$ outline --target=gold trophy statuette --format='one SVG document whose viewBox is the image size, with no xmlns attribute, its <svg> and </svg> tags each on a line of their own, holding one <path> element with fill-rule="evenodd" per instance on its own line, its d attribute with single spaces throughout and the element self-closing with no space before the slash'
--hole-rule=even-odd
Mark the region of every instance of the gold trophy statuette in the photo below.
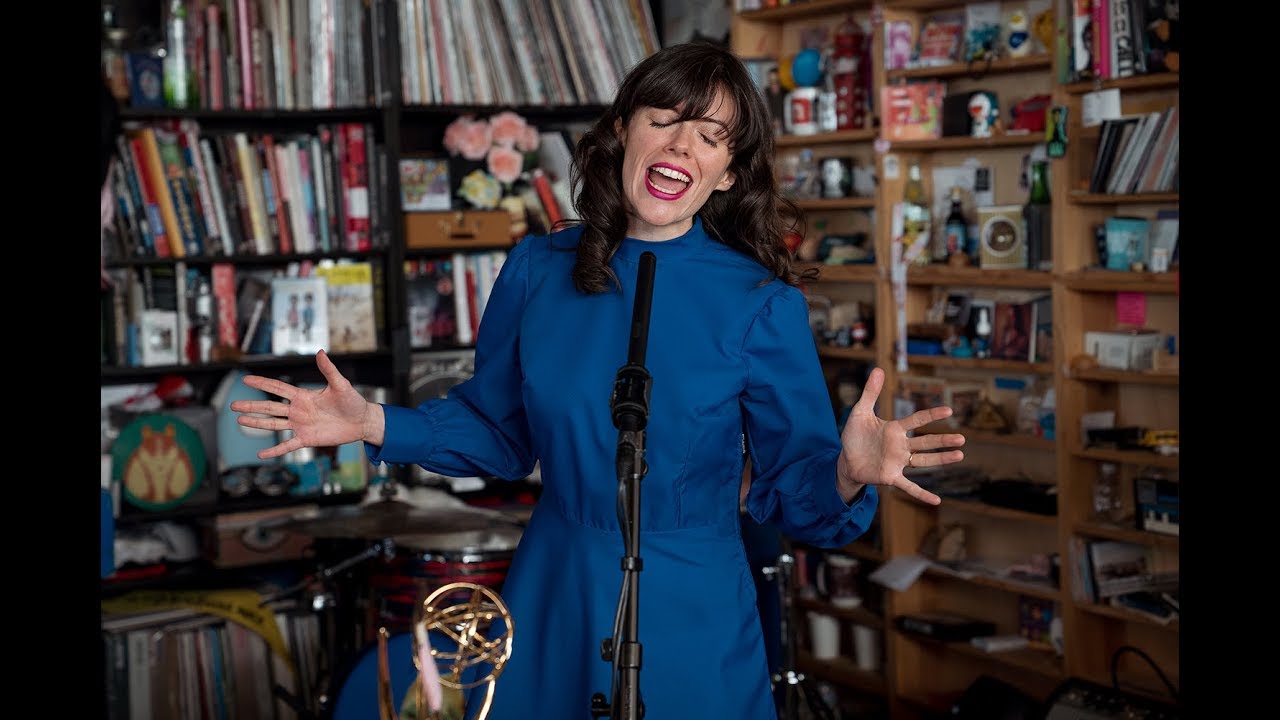
<svg viewBox="0 0 1280 720">
<path fill-rule="evenodd" d="M 486 688 L 483 704 L 475 720 L 485 720 L 490 710 L 496 682 L 511 654 L 514 625 L 510 612 L 501 597 L 489 587 L 467 582 L 456 582 L 444 585 L 432 592 L 422 603 L 422 616 L 415 624 L 413 638 L 413 661 L 419 673 L 416 683 L 415 714 L 419 720 L 447 720 L 442 713 L 441 693 L 431 690 L 441 686 L 461 692 L 485 684 Z M 397 720 L 391 685 L 386 643 L 389 635 L 385 628 L 379 628 L 378 704 L 381 720 Z M 432 631 L 443 634 L 456 644 L 456 651 L 450 652 L 432 647 L 428 639 Z M 437 608 L 438 601 L 460 591 L 470 594 L 464 602 Z M 492 666 L 486 675 L 478 678 L 464 679 L 463 675 L 469 669 L 482 663 Z M 497 619 L 504 621 L 505 631 L 495 639 L 486 635 Z M 439 672 L 442 663 L 448 663 L 448 672 Z"/>
</svg>

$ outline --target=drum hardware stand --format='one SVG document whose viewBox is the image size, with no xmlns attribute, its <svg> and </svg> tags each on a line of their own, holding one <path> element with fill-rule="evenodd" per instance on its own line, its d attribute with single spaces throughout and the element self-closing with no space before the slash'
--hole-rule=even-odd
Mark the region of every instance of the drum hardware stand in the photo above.
<svg viewBox="0 0 1280 720">
<path fill-rule="evenodd" d="M 279 684 L 274 685 L 273 694 L 296 712 L 299 720 L 315 720 L 331 712 L 329 705 L 335 698 L 329 694 L 331 665 L 337 662 L 338 650 L 338 626 L 332 614 L 337 608 L 337 602 L 328 585 L 330 579 L 360 563 L 381 555 L 388 559 L 394 556 L 395 548 L 393 540 L 386 538 L 371 545 L 359 553 L 330 566 L 321 566 L 318 571 L 307 576 L 294 585 L 266 597 L 260 602 L 260 606 L 298 594 L 318 581 L 325 589 L 311 597 L 310 609 L 322 616 L 321 631 L 326 649 L 326 660 L 329 667 L 322 667 L 317 676 L 317 704 L 321 711 L 319 714 L 309 711 L 298 697 Z"/>
<path fill-rule="evenodd" d="M 593 718 L 610 718 L 614 720 L 642 720 L 645 712 L 639 693 L 639 673 L 642 657 L 642 646 L 639 640 L 639 572 L 644 568 L 640 553 L 640 482 L 648 471 L 645 459 L 645 431 L 649 415 L 650 390 L 652 379 L 644 364 L 648 335 L 656 257 L 653 253 L 645 251 L 640 256 L 627 362 L 618 370 L 610 401 L 612 419 L 618 433 L 615 463 L 618 482 L 618 519 L 624 545 L 624 554 L 621 561 L 623 577 L 612 637 L 604 639 L 601 646 L 601 659 L 611 663 L 611 699 L 595 692 L 591 697 L 590 710 Z"/>
<path fill-rule="evenodd" d="M 778 557 L 777 565 L 762 568 L 761 572 L 766 578 L 777 579 L 777 591 L 780 603 L 779 621 L 781 626 L 782 661 L 778 671 L 772 678 L 776 694 L 781 691 L 781 696 L 774 695 L 779 707 L 779 720 L 800 720 L 800 703 L 802 699 L 814 717 L 820 720 L 835 720 L 834 713 L 817 692 L 810 678 L 796 669 L 796 652 L 797 636 L 795 628 L 794 604 L 790 591 L 795 557 L 789 553 L 789 543 L 784 539 L 783 553 Z"/>
</svg>

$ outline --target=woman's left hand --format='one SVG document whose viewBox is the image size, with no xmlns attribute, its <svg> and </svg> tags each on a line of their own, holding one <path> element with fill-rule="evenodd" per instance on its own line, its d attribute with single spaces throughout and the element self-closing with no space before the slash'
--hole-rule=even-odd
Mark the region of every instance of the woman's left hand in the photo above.
<svg viewBox="0 0 1280 720">
<path fill-rule="evenodd" d="M 886 421 L 875 415 L 875 404 L 883 387 L 885 376 L 882 369 L 874 368 L 869 375 L 861 396 L 854 406 L 841 434 L 842 450 L 837 463 L 837 484 L 842 497 L 847 503 L 863 485 L 877 485 L 897 487 L 916 499 L 932 505 L 940 504 L 941 498 L 906 478 L 903 473 L 907 467 L 933 467 L 962 461 L 964 455 L 961 450 L 941 450 L 963 446 L 965 437 L 959 433 L 931 434 L 909 437 L 907 433 L 952 415 L 952 408 L 940 406 L 917 411 L 901 419 Z"/>
</svg>

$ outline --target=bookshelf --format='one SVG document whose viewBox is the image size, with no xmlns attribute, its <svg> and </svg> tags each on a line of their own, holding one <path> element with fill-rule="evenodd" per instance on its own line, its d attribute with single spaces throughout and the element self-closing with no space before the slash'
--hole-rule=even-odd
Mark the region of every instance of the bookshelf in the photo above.
<svg viewBox="0 0 1280 720">
<path fill-rule="evenodd" d="M 898 492 L 884 493 L 879 516 L 879 550 L 859 556 L 868 570 L 889 559 L 916 554 L 926 536 L 941 526 L 960 522 L 967 530 L 968 557 L 1012 563 L 1034 553 L 1059 557 L 1062 568 L 1056 584 L 1027 583 L 1000 576 L 929 571 L 905 592 L 884 591 L 884 671 L 872 682 L 855 668 L 852 651 L 828 662 L 801 655 L 805 670 L 849 693 L 885 698 L 889 718 L 927 718 L 942 715 L 979 674 L 991 674 L 1042 700 L 1067 677 L 1081 677 L 1109 686 L 1112 651 L 1125 644 L 1143 649 L 1177 685 L 1179 623 L 1154 620 L 1141 613 L 1080 597 L 1071 570 L 1079 543 L 1094 540 L 1129 542 L 1176 556 L 1179 538 L 1134 528 L 1132 478 L 1147 469 L 1176 477 L 1179 456 L 1127 448 L 1086 446 L 1080 426 L 1084 413 L 1114 410 L 1118 424 L 1177 430 L 1179 377 L 1176 365 L 1145 370 L 1122 370 L 1070 362 L 1085 351 L 1084 332 L 1112 329 L 1119 319 L 1118 298 L 1144 306 L 1146 326 L 1177 336 L 1180 287 L 1176 271 L 1104 270 L 1096 258 L 1093 227 L 1113 215 L 1148 217 L 1179 206 L 1179 192 L 1088 193 L 1087 183 L 1099 139 L 1098 129 L 1080 125 L 1086 95 L 1106 88 L 1120 91 L 1122 115 L 1157 112 L 1178 104 L 1179 74 L 1161 71 L 1131 77 L 1076 81 L 1068 74 L 1069 51 L 1038 47 L 1025 57 L 999 57 L 982 68 L 967 63 L 887 70 L 883 20 L 920 19 L 939 11 L 963 13 L 969 4 L 960 0 L 887 0 L 876 2 L 818 0 L 764 9 L 745 9 L 736 2 L 730 44 L 741 57 L 785 59 L 800 49 L 803 37 L 817 26 L 833 27 L 849 12 L 871 31 L 871 89 L 875 100 L 884 86 L 930 80 L 945 81 L 948 93 L 983 89 L 998 93 L 1003 121 L 1011 104 L 1034 95 L 1049 95 L 1051 106 L 1066 106 L 1069 125 L 1065 157 L 1049 159 L 1053 264 L 1050 270 L 956 267 L 938 263 L 908 267 L 902 288 L 895 287 L 891 264 L 893 208 L 902 197 L 908 163 L 920 162 L 927 195 L 933 197 L 929 170 L 974 160 L 994 170 L 994 204 L 1023 204 L 1027 190 L 1018 184 L 1026 154 L 1045 158 L 1044 134 L 997 134 L 987 138 L 954 137 L 892 142 L 881 138 L 880 117 L 869 117 L 868 127 L 806 136 L 782 135 L 775 146 L 779 158 L 809 147 L 819 155 L 833 147 L 874 164 L 878 180 L 869 210 L 803 202 L 809 233 L 819 221 L 838 232 L 863 229 L 873 234 L 877 262 L 867 265 L 802 264 L 819 272 L 806 291 L 838 300 L 860 300 L 874 305 L 875 337 L 866 348 L 818 347 L 835 398 L 837 374 L 857 362 L 883 367 L 887 375 L 880 414 L 886 416 L 904 374 L 994 383 L 997 378 L 1025 378 L 1055 392 L 1053 435 L 966 428 L 965 468 L 979 469 L 994 478 L 1024 478 L 1056 491 L 1057 515 L 1042 515 L 966 499 L 945 499 L 940 509 L 923 506 Z M 1050 357 L 1029 361 L 907 354 L 905 373 L 897 364 L 896 294 L 900 294 L 908 324 L 923 321 L 930 306 L 953 290 L 986 295 L 1033 293 L 1048 296 L 1054 323 Z M 1060 656 L 1046 645 L 1012 653 L 986 653 L 964 644 L 929 642 L 895 630 L 891 618 L 905 613 L 952 612 L 995 622 L 1000 633 L 1017 633 L 1022 598 L 1050 602 L 1063 626 Z M 1103 462 L 1120 465 L 1127 520 L 1119 523 L 1091 519 L 1092 481 Z M 1158 676 L 1133 656 L 1118 658 L 1120 688 L 1166 702 L 1170 700 Z M 1070 16 L 1053 18 L 1060 37 L 1069 39 Z M 800 599 L 799 606 L 811 612 L 820 600 Z M 933 209 L 933 223 L 940 224 L 946 209 Z M 1050 5 L 1071 13 L 1070 3 Z"/>
<path fill-rule="evenodd" d="M 191 126 L 194 139 L 241 133 L 249 140 L 318 135 L 318 128 L 358 124 L 369 142 L 364 188 L 356 202 L 367 201 L 369 243 L 354 249 L 339 243 L 298 251 L 280 246 L 280 225 L 268 227 L 267 247 L 247 248 L 237 242 L 232 253 L 201 249 L 181 257 L 141 254 L 124 242 L 102 262 L 112 278 L 174 275 L 179 268 L 208 278 L 215 268 L 228 268 L 238 276 L 251 272 L 282 273 L 330 261 L 372 264 L 377 347 L 355 352 L 330 352 L 339 370 L 355 385 L 382 389 L 385 402 L 410 405 L 416 360 L 470 349 L 470 343 L 436 342 L 429 348 L 413 349 L 410 342 L 405 263 L 451 256 L 452 248 L 408 248 L 405 215 L 400 206 L 399 158 L 426 153 L 443 156 L 442 134 L 451 121 L 469 115 L 482 118 L 512 110 L 546 131 L 597 118 L 624 69 L 656 49 L 659 3 L 582 4 L 557 15 L 561 25 L 531 39 L 529 28 L 543 28 L 551 3 L 431 3 L 402 0 L 328 0 L 340 32 L 298 32 L 297 15 L 321 4 L 281 0 L 187 0 L 183 3 L 201 23 L 213 22 L 226 29 L 236 12 L 251 11 L 255 20 L 246 25 L 269 59 L 247 71 L 262 90 L 252 110 L 230 99 L 241 81 L 223 61 L 216 72 L 208 62 L 199 69 L 200 88 L 213 88 L 216 73 L 224 91 L 196 108 L 121 107 L 120 119 L 127 129 Z M 276 355 L 271 350 L 209 356 L 201 361 L 140 364 L 123 352 L 109 353 L 105 323 L 101 380 L 104 395 L 178 376 L 192 386 L 194 404 L 209 406 L 220 382 L 232 371 L 261 373 L 296 383 L 323 382 L 311 353 Z M 365 489 L 328 494 L 221 496 L 217 477 L 209 478 L 209 500 L 149 513 L 125 506 L 112 526 L 128 532 L 163 522 L 206 525 L 223 515 L 288 509 L 305 505 L 333 506 L 360 503 Z M 467 47 L 484 53 L 466 60 L 463 67 L 506 66 L 504 77 L 491 76 L 489 89 L 455 87 L 446 101 L 440 86 L 401 75 L 444 57 L 444 47 L 408 30 L 441 28 L 450 22 L 484 21 L 491 31 L 469 35 Z M 138 590 L 219 589 L 240 586 L 246 575 L 203 561 L 177 564 L 163 575 L 138 574 L 101 582 L 104 598 Z M 315 62 L 299 60 L 294 72 L 272 73 L 276 37 L 289 39 L 288 48 L 314 61 L 304 48 L 328 47 L 336 55 L 327 96 Z M 254 568 L 286 584 L 318 562 L 351 557 L 345 540 L 318 542 L 315 557 Z M 132 37 L 146 40 L 143 24 L 156 36 L 169 3 L 150 0 L 115 2 L 116 16 L 132 23 Z M 620 28 L 631 23 L 635 32 L 614 34 L 612 47 L 598 42 L 592 46 L 609 57 L 590 59 L 568 41 L 571 34 Z M 532 63 L 515 64 L 505 51 L 514 44 L 507 29 L 519 36 L 521 45 L 545 54 Z M 541 72 L 558 73 L 559 90 L 535 92 L 529 82 L 554 82 Z M 289 623 L 315 624 L 321 616 L 303 607 Z M 302 686 L 297 694 L 313 713 L 320 694 Z M 425 12 L 430 7 L 449 16 L 417 16 L 409 26 L 402 22 L 408 12 Z M 405 468 L 395 468 L 392 476 L 404 484 L 414 481 Z M 130 241 L 142 237 L 137 224 L 119 233 Z M 223 186 L 227 203 L 249 176 L 240 175 L 240 186 Z M 263 218 L 296 229 L 293 216 Z M 509 11 L 528 18 L 528 24 L 507 23 Z M 108 292 L 104 297 L 104 324 L 115 300 Z M 504 241 L 467 250 L 493 250 L 512 245 Z M 294 646 L 299 657 L 315 655 L 316 648 Z M 118 644 L 104 635 L 104 649 L 119 652 Z M 107 704 L 120 701 L 109 680 Z M 379 481 L 374 469 L 365 467 L 369 482 Z M 457 69 L 436 77 L 462 78 Z M 463 210 L 459 199 L 448 214 Z"/>
</svg>

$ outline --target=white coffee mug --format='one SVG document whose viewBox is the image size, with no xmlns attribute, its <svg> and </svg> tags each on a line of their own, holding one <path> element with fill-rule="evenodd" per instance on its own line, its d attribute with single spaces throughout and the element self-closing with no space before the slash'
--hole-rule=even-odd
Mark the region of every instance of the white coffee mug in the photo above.
<svg viewBox="0 0 1280 720">
<path fill-rule="evenodd" d="M 860 625 L 853 625 L 853 634 L 855 661 L 860 669 L 869 672 L 879 672 L 881 664 L 879 633 L 873 628 Z"/>
<path fill-rule="evenodd" d="M 818 659 L 831 659 L 839 656 L 840 634 L 839 622 L 835 617 L 815 612 L 809 612 L 811 649 L 814 657 Z"/>
<path fill-rule="evenodd" d="M 820 92 L 814 87 L 800 87 L 787 94 L 785 106 L 784 121 L 784 128 L 787 133 L 795 135 L 809 135 L 818 133 L 817 109 L 817 99 Z"/>
</svg>

